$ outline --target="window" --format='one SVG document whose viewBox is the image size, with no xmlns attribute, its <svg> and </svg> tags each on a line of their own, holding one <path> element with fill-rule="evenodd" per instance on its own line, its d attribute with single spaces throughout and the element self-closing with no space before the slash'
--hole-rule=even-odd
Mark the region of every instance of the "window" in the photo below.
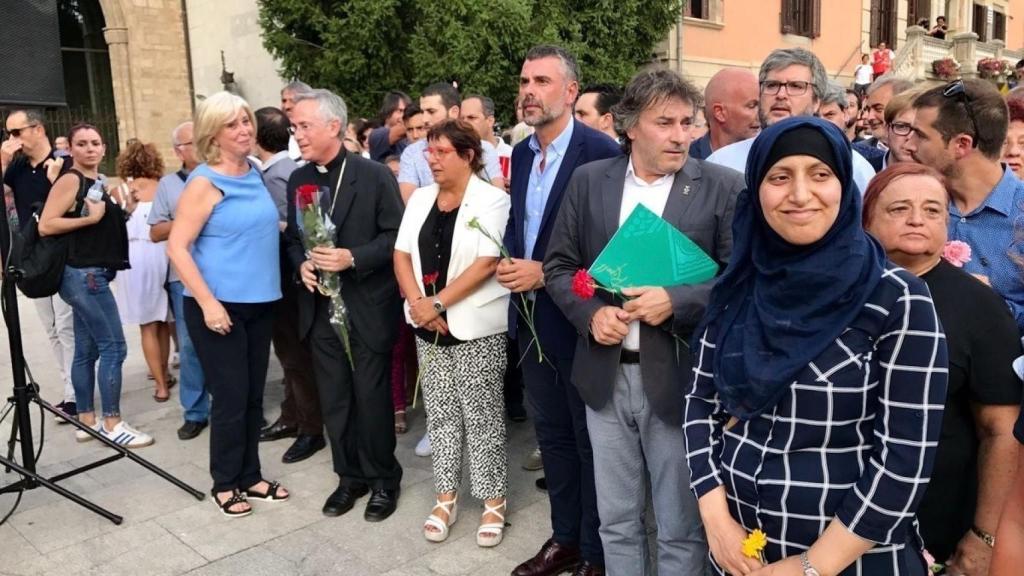
<svg viewBox="0 0 1024 576">
<path fill-rule="evenodd" d="M 999 40 L 1006 41 L 1006 16 L 1003 12 L 993 11 L 993 24 L 990 40 Z"/>
<path fill-rule="evenodd" d="M 781 29 L 783 34 L 792 34 L 814 38 L 820 36 L 821 0 L 782 0 Z"/>
<path fill-rule="evenodd" d="M 908 7 L 907 26 L 915 25 L 923 19 L 929 19 L 929 26 L 925 29 L 930 29 L 935 23 L 930 21 L 931 5 L 930 0 L 907 0 Z"/>
<path fill-rule="evenodd" d="M 684 16 L 693 18 L 706 20 L 710 19 L 709 10 L 709 0 L 687 0 Z"/>
<path fill-rule="evenodd" d="M 973 6 L 973 14 L 972 31 L 978 35 L 978 40 L 984 42 L 988 40 L 987 31 L 987 21 L 988 9 L 985 5 L 975 4 Z"/>
<path fill-rule="evenodd" d="M 889 49 L 895 50 L 897 42 L 896 30 L 897 22 L 897 13 L 896 0 L 872 0 L 871 4 L 870 37 L 870 44 L 872 48 L 877 47 L 880 42 L 885 42 Z"/>
</svg>

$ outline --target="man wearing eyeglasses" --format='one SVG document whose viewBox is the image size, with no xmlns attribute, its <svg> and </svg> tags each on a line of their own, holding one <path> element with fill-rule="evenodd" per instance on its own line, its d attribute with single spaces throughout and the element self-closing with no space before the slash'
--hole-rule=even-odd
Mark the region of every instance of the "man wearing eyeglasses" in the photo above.
<svg viewBox="0 0 1024 576">
<path fill-rule="evenodd" d="M 20 226 L 24 226 L 33 215 L 33 205 L 45 203 L 53 182 L 62 173 L 70 169 L 72 162 L 71 157 L 61 158 L 51 146 L 46 134 L 43 112 L 35 109 L 13 110 L 5 120 L 5 138 L 0 147 L 0 165 L 2 165 L 4 196 L 13 196 L 14 204 Z M 73 315 L 70 307 L 57 295 L 34 299 L 37 312 L 46 332 L 64 383 L 64 399 L 55 406 L 70 416 L 77 415 L 75 395 L 70 378 L 74 349 Z M 4 209 L 2 217 L 8 216 Z"/>
<path fill-rule="evenodd" d="M 829 80 L 824 67 L 816 55 L 806 49 L 798 48 L 776 49 L 763 62 L 759 72 L 759 84 L 760 92 L 758 116 L 762 129 L 780 120 L 794 116 L 818 115 L 821 102 L 827 93 Z M 747 158 L 754 139 L 750 138 L 718 149 L 708 157 L 707 161 L 745 172 Z M 852 156 L 855 182 L 863 194 L 876 171 L 860 153 L 854 152 Z"/>
<path fill-rule="evenodd" d="M 1020 330 L 1024 327 L 1024 240 L 1020 234 L 1024 224 L 1024 183 L 999 161 L 1008 126 L 1008 110 L 999 91 L 991 83 L 981 80 L 959 80 L 921 93 L 912 104 L 916 111 L 909 147 L 915 160 L 939 170 L 946 178 L 950 196 L 948 238 L 969 244 L 972 257 L 962 268 L 989 285 L 1007 302 Z M 919 511 L 922 516 L 921 530 L 925 545 L 940 562 L 946 560 L 948 575 L 987 574 L 997 524 L 1011 490 L 1018 451 L 1012 434 L 1018 406 L 989 401 L 993 392 L 990 387 L 971 391 L 970 421 L 951 424 L 948 410 L 938 453 L 956 454 L 962 463 L 975 460 L 957 440 L 961 438 L 977 439 L 977 465 L 963 467 L 962 478 L 950 472 L 934 475 Z M 961 486 L 977 486 L 976 496 L 963 489 L 944 489 L 941 496 L 931 498 L 940 483 L 944 486 L 956 481 Z M 971 519 L 967 527 L 958 523 L 961 518 Z M 958 526 L 960 533 L 948 534 L 952 526 Z M 965 428 L 951 435 L 950 426 Z"/>
<path fill-rule="evenodd" d="M 184 422 L 177 432 L 179 440 L 189 440 L 197 437 L 207 425 L 209 416 L 209 395 L 205 386 L 205 378 L 185 323 L 183 310 L 184 286 L 172 265 L 168 273 L 168 290 L 175 318 L 180 320 L 175 323 L 178 340 L 180 367 L 180 379 L 179 398 L 183 411 Z M 156 242 L 165 241 L 169 235 L 179 200 L 184 190 L 188 174 L 199 164 L 193 140 L 193 123 L 189 121 L 177 126 L 172 132 L 172 148 L 181 165 L 179 170 L 160 179 L 148 219 L 151 241 Z"/>
</svg>

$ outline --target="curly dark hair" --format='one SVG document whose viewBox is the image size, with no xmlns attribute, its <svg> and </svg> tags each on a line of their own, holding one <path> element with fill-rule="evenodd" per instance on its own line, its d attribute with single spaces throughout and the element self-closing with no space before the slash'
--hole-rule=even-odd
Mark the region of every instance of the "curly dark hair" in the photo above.
<svg viewBox="0 0 1024 576">
<path fill-rule="evenodd" d="M 132 178 L 147 178 L 156 180 L 162 178 L 164 171 L 164 164 L 162 158 L 153 144 L 132 140 L 118 156 L 116 162 L 116 170 L 118 177 L 123 179 Z"/>
</svg>

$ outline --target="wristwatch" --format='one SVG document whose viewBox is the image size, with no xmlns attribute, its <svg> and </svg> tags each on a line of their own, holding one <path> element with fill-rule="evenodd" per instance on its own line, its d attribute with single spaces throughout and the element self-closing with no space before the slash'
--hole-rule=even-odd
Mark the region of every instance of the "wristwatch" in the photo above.
<svg viewBox="0 0 1024 576">
<path fill-rule="evenodd" d="M 804 576 L 821 576 L 819 572 L 812 566 L 808 558 L 808 554 L 805 550 L 799 556 Z"/>
<path fill-rule="evenodd" d="M 436 313 L 439 315 L 445 312 L 446 308 L 443 303 L 436 296 L 433 300 L 433 307 Z"/>
<path fill-rule="evenodd" d="M 971 529 L 972 533 L 984 542 L 990 548 L 994 547 L 995 543 L 995 536 L 982 530 L 976 526 L 972 526 Z"/>
</svg>

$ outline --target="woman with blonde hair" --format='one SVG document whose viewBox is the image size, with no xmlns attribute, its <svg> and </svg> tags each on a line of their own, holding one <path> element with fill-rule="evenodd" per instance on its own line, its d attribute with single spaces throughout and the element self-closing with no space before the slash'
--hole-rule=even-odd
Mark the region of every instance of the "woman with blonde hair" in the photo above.
<svg viewBox="0 0 1024 576">
<path fill-rule="evenodd" d="M 273 302 L 281 298 L 279 274 L 279 234 L 277 209 L 261 178 L 260 172 L 246 159 L 252 150 L 255 130 L 254 114 L 244 99 L 222 91 L 204 100 L 195 111 L 194 140 L 199 159 L 203 161 L 189 176 L 168 241 L 168 254 L 185 287 L 184 318 L 211 393 L 210 439 L 210 468 L 214 484 L 212 494 L 220 512 L 231 518 L 251 514 L 250 499 L 272 502 L 286 501 L 290 495 L 277 483 L 262 478 L 258 449 L 264 387 L 271 339 Z"/>
<path fill-rule="evenodd" d="M 130 196 L 137 202 L 127 225 L 130 268 L 119 274 L 116 284 L 115 297 L 123 324 L 139 324 L 143 352 L 147 365 L 156 385 L 153 397 L 157 402 L 166 402 L 170 396 L 169 390 L 177 382 L 168 369 L 170 341 L 170 329 L 167 321 L 169 301 L 165 286 L 167 279 L 168 261 L 165 242 L 154 243 L 150 238 L 148 219 L 159 180 L 162 176 L 164 167 L 162 159 L 154 146 L 133 139 L 117 158 L 117 176 L 123 180 L 119 189 L 123 198 Z"/>
</svg>

